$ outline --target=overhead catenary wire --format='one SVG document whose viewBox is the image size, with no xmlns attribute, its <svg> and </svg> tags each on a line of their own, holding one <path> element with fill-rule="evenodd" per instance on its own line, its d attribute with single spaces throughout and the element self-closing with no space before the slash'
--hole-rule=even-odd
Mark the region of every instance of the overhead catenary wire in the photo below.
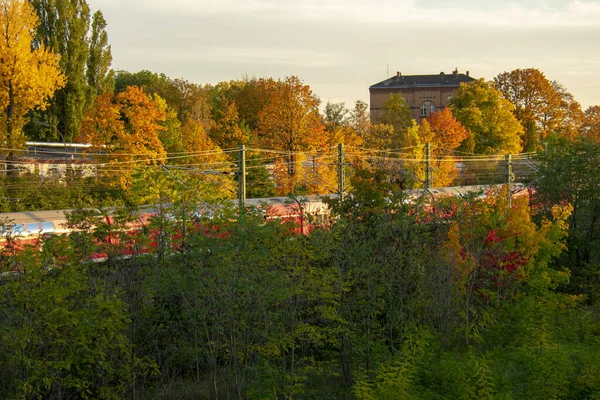
<svg viewBox="0 0 600 400">
<path fill-rule="evenodd" d="M 69 169 L 85 169 L 89 166 L 95 170 L 90 173 L 98 175 L 114 173 L 127 173 L 135 171 L 138 165 L 143 164 L 151 166 L 155 164 L 164 164 L 167 168 L 179 170 L 194 174 L 208 174 L 213 173 L 234 175 L 236 168 L 234 160 L 217 160 L 195 161 L 187 160 L 195 157 L 221 155 L 237 153 L 238 149 L 222 149 L 187 153 L 169 153 L 165 156 L 151 157 L 137 157 L 131 160 L 110 159 L 116 157 L 134 157 L 134 155 L 123 153 L 94 153 L 102 159 L 87 163 L 89 156 L 95 154 L 86 151 L 85 156 L 81 153 L 73 153 L 54 151 L 46 151 L 44 155 L 69 155 L 79 157 L 76 161 L 72 159 L 73 164 L 69 163 Z M 251 148 L 246 149 L 248 153 L 255 153 L 256 159 L 247 163 L 247 169 L 272 168 L 277 160 L 283 158 L 284 164 L 290 164 L 292 156 L 301 164 L 300 168 L 318 168 L 335 166 L 335 162 L 329 163 L 337 157 L 332 150 L 336 147 L 331 147 L 306 151 L 287 151 L 275 149 Z M 369 162 L 377 161 L 393 163 L 420 164 L 424 162 L 423 157 L 412 154 L 405 150 L 417 149 L 423 146 L 413 146 L 402 148 L 386 150 L 346 146 L 346 156 L 353 160 L 359 160 Z M 464 155 L 435 155 L 429 159 L 432 164 L 449 163 L 459 163 L 465 165 L 479 165 L 489 163 L 500 165 L 505 164 L 504 155 L 480 155 L 462 152 L 451 149 L 437 148 L 441 150 L 456 153 L 461 153 Z M 31 164 L 65 164 L 65 160 L 38 160 L 37 163 L 30 160 L 8 160 L 0 161 L 0 166 L 20 171 L 26 171 L 31 170 Z M 537 171 L 535 163 L 537 154 L 531 152 L 512 155 L 512 162 L 520 167 Z M 262 154 L 271 154 L 268 156 L 259 156 Z M 483 177 L 483 171 L 478 174 Z M 474 168 L 480 169 L 483 165 Z M 20 149 L 23 153 L 28 151 Z M 496 176 L 502 175 L 498 172 Z"/>
</svg>

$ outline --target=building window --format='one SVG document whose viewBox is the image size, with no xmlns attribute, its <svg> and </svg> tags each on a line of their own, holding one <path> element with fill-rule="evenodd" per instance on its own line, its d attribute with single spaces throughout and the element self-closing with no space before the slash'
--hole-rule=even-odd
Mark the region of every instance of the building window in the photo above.
<svg viewBox="0 0 600 400">
<path fill-rule="evenodd" d="M 435 104 L 429 101 L 428 101 L 421 103 L 420 112 L 420 116 L 423 117 L 428 117 L 431 113 L 435 111 Z"/>
</svg>

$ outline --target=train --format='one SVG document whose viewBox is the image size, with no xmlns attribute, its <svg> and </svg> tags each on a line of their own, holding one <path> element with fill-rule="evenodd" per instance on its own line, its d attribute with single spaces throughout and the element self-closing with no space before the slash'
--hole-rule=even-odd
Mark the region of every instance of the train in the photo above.
<svg viewBox="0 0 600 400">
<path fill-rule="evenodd" d="M 246 199 L 245 205 L 248 209 L 255 210 L 261 213 L 265 220 L 279 220 L 283 222 L 292 222 L 294 225 L 293 232 L 306 235 L 318 227 L 326 227 L 330 222 L 330 216 L 328 200 L 338 196 L 335 194 L 321 196 L 301 196 L 296 198 L 286 197 Z M 5 248 L 9 240 L 13 243 L 17 243 L 20 248 L 26 245 L 37 245 L 42 235 L 68 235 L 77 230 L 68 224 L 68 214 L 73 210 L 51 210 L 47 211 L 30 211 L 6 213 L 0 213 L 0 249 Z M 407 201 L 413 201 L 424 196 L 426 200 L 454 196 L 463 196 L 474 193 L 484 196 L 491 191 L 496 190 L 503 185 L 474 185 L 466 186 L 408 190 L 406 194 Z M 138 210 L 135 220 L 128 222 L 123 229 L 134 232 L 147 225 L 150 219 L 158 214 L 157 208 L 146 206 Z M 111 212 L 98 213 L 96 218 L 100 221 L 109 225 L 116 224 Z M 200 209 L 194 209 L 192 214 L 196 216 L 209 215 L 215 211 L 214 207 L 208 205 Z M 520 196 L 527 193 L 527 188 L 522 184 L 514 184 L 512 196 Z M 237 202 L 232 202 L 227 205 L 233 207 L 237 207 Z M 95 257 L 100 260 L 106 257 Z M 153 240 L 152 247 L 157 244 Z M 110 243 L 110 239 L 105 240 Z"/>
</svg>

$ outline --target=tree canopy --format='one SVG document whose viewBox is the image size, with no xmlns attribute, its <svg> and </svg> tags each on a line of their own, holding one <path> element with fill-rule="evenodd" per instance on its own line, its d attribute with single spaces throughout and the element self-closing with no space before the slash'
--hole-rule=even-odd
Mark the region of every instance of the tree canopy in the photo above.
<svg viewBox="0 0 600 400">
<path fill-rule="evenodd" d="M 535 151 L 542 140 L 552 133 L 561 133 L 567 136 L 572 136 L 581 122 L 582 114 L 581 107 L 560 83 L 548 80 L 542 72 L 534 68 L 527 68 L 504 72 L 495 77 L 493 81 L 494 86 L 515 106 L 514 112 L 515 116 L 521 123 L 524 129 L 523 144 L 526 151 Z"/>
<path fill-rule="evenodd" d="M 53 1 L 34 0 L 29 1 L 35 9 L 40 20 L 34 45 L 39 46 L 43 45 L 60 56 L 60 68 L 66 79 L 66 84 L 61 89 L 56 91 L 50 102 L 50 106 L 44 112 L 32 112 L 30 120 L 35 121 L 43 121 L 46 125 L 30 123 L 27 127 L 28 135 L 33 138 L 58 141 L 60 138 L 56 130 L 60 132 L 67 141 L 72 141 L 79 133 L 81 122 L 87 109 L 93 102 L 96 92 L 89 89 L 86 77 L 86 64 L 89 59 L 89 50 L 88 36 L 90 24 L 90 11 L 86 0 L 59 0 Z M 97 27 L 97 36 L 104 28 Z"/>
<path fill-rule="evenodd" d="M 4 143 L 4 147 L 9 149 L 7 159 L 14 159 L 14 149 L 19 149 L 23 146 L 25 139 L 23 128 L 27 121 L 26 114 L 34 109 L 43 110 L 56 90 L 64 86 L 65 78 L 58 68 L 60 57 L 42 45 L 32 49 L 35 36 L 33 34 L 39 22 L 34 10 L 27 0 L 0 0 L 0 101 L 0 142 Z"/>
<path fill-rule="evenodd" d="M 93 108 L 89 110 L 83 122 L 81 134 L 78 140 L 93 144 L 92 148 L 98 155 L 97 157 L 108 165 L 108 175 L 117 177 L 116 181 L 125 188 L 131 183 L 131 173 L 135 167 L 133 161 L 138 160 L 145 164 L 153 164 L 160 163 L 165 158 L 166 153 L 162 144 L 159 139 L 159 132 L 165 129 L 160 122 L 165 120 L 166 115 L 158 103 L 147 96 L 141 88 L 134 86 L 130 86 L 124 91 L 115 95 L 109 92 L 97 97 Z"/>
<path fill-rule="evenodd" d="M 504 98 L 500 92 L 481 79 L 467 83 L 462 83 L 459 89 L 455 91 L 449 106 L 453 115 L 467 130 L 469 134 L 461 146 L 462 150 L 478 154 L 516 154 L 522 150 L 521 138 L 523 129 L 519 122 L 513 114 L 514 106 L 510 101 Z"/>
</svg>

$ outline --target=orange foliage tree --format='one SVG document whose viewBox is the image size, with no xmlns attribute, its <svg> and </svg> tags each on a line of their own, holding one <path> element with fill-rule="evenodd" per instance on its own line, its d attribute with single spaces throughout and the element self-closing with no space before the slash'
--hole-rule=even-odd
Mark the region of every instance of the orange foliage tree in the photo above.
<svg viewBox="0 0 600 400">
<path fill-rule="evenodd" d="M 433 136 L 429 139 L 431 144 L 438 148 L 443 148 L 452 150 L 458 148 L 468 135 L 466 128 L 458 121 L 454 118 L 450 109 L 445 107 L 443 110 L 432 113 L 427 119 Z"/>
<path fill-rule="evenodd" d="M 249 129 L 244 129 L 240 126 L 241 122 L 239 118 L 238 108 L 235 101 L 222 97 L 218 101 L 217 106 L 213 110 L 215 124 L 210 131 L 210 135 L 215 142 L 224 149 L 229 149 L 234 148 L 242 144 L 249 144 L 250 140 L 250 134 Z"/>
<path fill-rule="evenodd" d="M 554 133 L 569 137 L 573 137 L 583 118 L 583 113 L 579 104 L 567 90 L 558 82 L 548 80 L 542 72 L 534 68 L 525 68 L 502 73 L 495 77 L 493 83 L 495 88 L 501 92 L 503 96 L 514 104 L 514 114 L 524 128 L 522 138 L 523 146 L 527 152 L 537 150 L 539 141 L 546 138 L 549 134 Z"/>
<path fill-rule="evenodd" d="M 285 152 L 282 160 L 286 165 L 286 171 L 289 182 L 287 190 L 292 191 L 298 181 L 298 171 L 303 160 L 298 157 L 299 152 L 314 150 L 324 147 L 327 143 L 327 135 L 318 110 L 318 102 L 313 95 L 312 91 L 308 85 L 304 85 L 297 77 L 293 76 L 277 82 L 269 97 L 268 102 L 258 116 L 258 127 L 259 143 L 264 147 Z"/>
<path fill-rule="evenodd" d="M 593 140 L 598 143 L 600 143 L 600 106 L 596 105 L 594 106 L 590 106 L 585 112 L 585 117 L 584 122 L 581 128 L 581 132 L 582 136 L 589 138 Z"/>
<path fill-rule="evenodd" d="M 456 163 L 457 158 L 453 156 L 453 150 L 459 147 L 468 135 L 466 128 L 454 118 L 449 108 L 445 108 L 442 110 L 431 114 L 421 125 L 428 124 L 428 136 L 420 138 L 422 142 L 431 144 L 431 151 L 433 174 L 432 172 L 433 186 L 439 187 L 451 185 L 458 174 Z"/>
<path fill-rule="evenodd" d="M 91 143 L 93 150 L 100 154 L 98 158 L 104 163 L 108 176 L 116 176 L 116 181 L 123 187 L 128 187 L 131 180 L 131 172 L 136 164 L 154 164 L 163 163 L 166 158 L 166 153 L 158 136 L 159 131 L 166 129 L 159 123 L 165 120 L 165 113 L 157 102 L 149 98 L 140 87 L 131 86 L 115 96 L 111 93 L 107 93 L 97 98 L 93 107 L 86 115 L 82 124 L 81 136 L 77 140 Z"/>
</svg>

